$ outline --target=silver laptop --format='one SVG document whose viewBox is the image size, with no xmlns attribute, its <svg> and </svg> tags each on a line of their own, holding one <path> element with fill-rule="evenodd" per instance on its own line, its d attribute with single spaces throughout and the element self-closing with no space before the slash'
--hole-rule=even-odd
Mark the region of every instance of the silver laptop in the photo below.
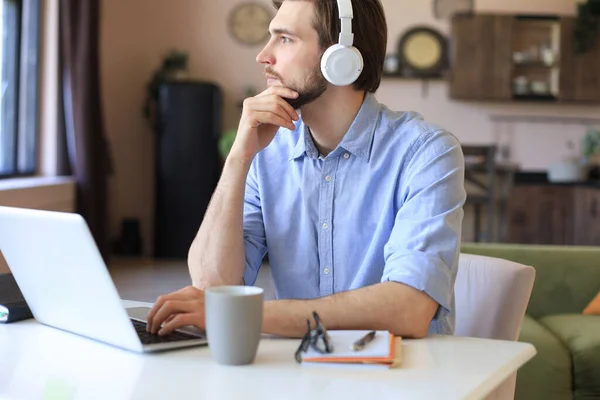
<svg viewBox="0 0 600 400">
<path fill-rule="evenodd" d="M 6 207 L 0 207 L 0 249 L 35 319 L 43 324 L 135 352 L 152 352 L 207 344 L 206 337 L 201 330 L 185 328 L 165 337 L 148 334 L 145 329 L 148 307 L 125 309 L 103 259 L 84 219 L 79 214 Z"/>
</svg>

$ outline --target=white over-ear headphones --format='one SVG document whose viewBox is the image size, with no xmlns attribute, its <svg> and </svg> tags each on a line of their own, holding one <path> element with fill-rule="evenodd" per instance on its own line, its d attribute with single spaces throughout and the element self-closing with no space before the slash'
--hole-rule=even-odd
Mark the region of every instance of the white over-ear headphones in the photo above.
<svg viewBox="0 0 600 400">
<path fill-rule="evenodd" d="M 363 66 L 363 59 L 359 50 L 353 46 L 353 42 L 354 36 L 352 30 L 352 26 L 353 12 L 351 0 L 337 0 L 339 15 L 341 22 L 341 31 L 339 37 L 339 42 L 328 48 L 323 55 L 321 61 L 321 68 L 323 76 L 332 84 L 338 86 L 343 86 L 350 85 L 356 81 L 362 72 Z"/>
</svg>

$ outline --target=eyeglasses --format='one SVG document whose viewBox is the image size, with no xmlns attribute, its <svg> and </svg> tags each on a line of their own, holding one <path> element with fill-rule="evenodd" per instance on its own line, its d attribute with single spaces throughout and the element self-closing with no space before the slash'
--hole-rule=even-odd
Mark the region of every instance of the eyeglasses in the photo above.
<svg viewBox="0 0 600 400">
<path fill-rule="evenodd" d="M 309 319 L 307 319 L 307 331 L 295 353 L 295 358 L 298 363 L 302 363 L 302 353 L 304 353 L 308 350 L 309 346 L 316 351 L 322 354 L 331 353 L 333 352 L 333 346 L 326 329 L 317 313 L 313 311 L 313 315 L 316 325 L 315 330 L 311 329 L 311 325 Z"/>
</svg>

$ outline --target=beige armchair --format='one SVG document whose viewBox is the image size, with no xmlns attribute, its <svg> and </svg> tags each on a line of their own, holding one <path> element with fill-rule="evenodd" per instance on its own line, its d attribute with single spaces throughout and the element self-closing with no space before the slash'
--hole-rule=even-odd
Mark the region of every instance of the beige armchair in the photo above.
<svg viewBox="0 0 600 400">
<path fill-rule="evenodd" d="M 513 341 L 517 341 L 532 290 L 535 277 L 535 268 L 506 260 L 478 255 L 460 254 L 459 266 L 455 284 L 455 302 L 456 312 L 455 335 Z M 496 389 L 488 399 L 514 399 L 516 379 L 516 372 Z"/>
</svg>

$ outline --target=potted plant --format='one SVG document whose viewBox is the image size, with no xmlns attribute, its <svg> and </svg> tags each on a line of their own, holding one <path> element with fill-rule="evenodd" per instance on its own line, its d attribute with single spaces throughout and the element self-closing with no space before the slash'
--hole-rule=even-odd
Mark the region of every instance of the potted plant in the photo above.
<svg viewBox="0 0 600 400">
<path fill-rule="evenodd" d="M 218 144 L 219 150 L 222 160 L 225 160 L 229 154 L 235 140 L 237 133 L 236 129 L 229 129 L 224 132 L 221 136 Z"/>
<path fill-rule="evenodd" d="M 588 0 L 585 2 L 579 3 L 577 7 L 577 17 L 574 35 L 574 48 L 576 53 L 581 54 L 589 50 L 594 44 L 600 30 L 600 0 Z"/>
<path fill-rule="evenodd" d="M 164 56 L 161 66 L 153 73 L 152 77 L 146 86 L 146 98 L 143 109 L 143 115 L 150 123 L 154 128 L 155 120 L 155 113 L 156 103 L 158 99 L 160 86 L 164 83 L 168 81 L 180 78 L 183 73 L 187 72 L 188 62 L 188 54 L 184 51 L 173 49 Z"/>
<path fill-rule="evenodd" d="M 584 137 L 582 146 L 584 155 L 587 161 L 588 166 L 589 170 L 589 180 L 600 180 L 600 130 L 598 129 L 590 128 Z"/>
</svg>

